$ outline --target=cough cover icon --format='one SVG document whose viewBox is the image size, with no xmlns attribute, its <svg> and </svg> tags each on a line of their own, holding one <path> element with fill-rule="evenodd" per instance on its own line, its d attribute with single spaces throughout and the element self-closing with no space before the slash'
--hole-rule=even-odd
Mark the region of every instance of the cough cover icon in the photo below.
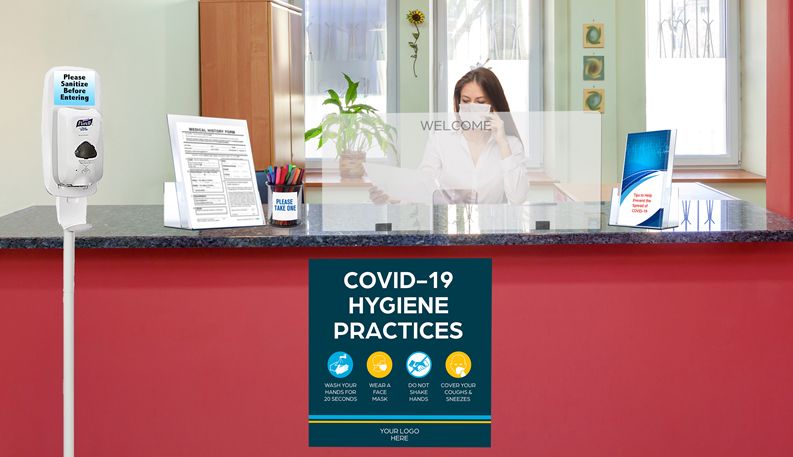
<svg viewBox="0 0 793 457">
<path fill-rule="evenodd" d="M 446 370 L 449 375 L 455 378 L 464 378 L 471 372 L 472 362 L 469 356 L 465 352 L 457 351 L 449 355 L 446 360 Z"/>
</svg>

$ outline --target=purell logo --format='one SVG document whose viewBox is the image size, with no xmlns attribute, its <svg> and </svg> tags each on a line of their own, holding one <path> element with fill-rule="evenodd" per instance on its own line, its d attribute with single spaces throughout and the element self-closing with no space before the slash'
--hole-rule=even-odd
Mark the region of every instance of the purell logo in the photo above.
<svg viewBox="0 0 793 457">
<path fill-rule="evenodd" d="M 77 121 L 76 127 L 89 127 L 92 125 L 93 119 L 83 119 Z"/>
</svg>

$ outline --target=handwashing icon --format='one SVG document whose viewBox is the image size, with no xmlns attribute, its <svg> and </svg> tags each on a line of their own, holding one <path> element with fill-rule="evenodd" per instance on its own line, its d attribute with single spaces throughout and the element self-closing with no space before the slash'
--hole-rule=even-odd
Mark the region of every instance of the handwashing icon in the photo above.
<svg viewBox="0 0 793 457">
<path fill-rule="evenodd" d="M 337 378 L 343 378 L 349 375 L 353 367 L 352 357 L 344 352 L 340 351 L 333 354 L 329 357 L 327 366 L 330 373 Z"/>
<path fill-rule="evenodd" d="M 341 361 L 341 360 L 335 364 L 335 366 L 334 373 L 338 375 L 345 373 L 349 370 L 349 365 L 343 364 L 342 366 Z"/>
</svg>

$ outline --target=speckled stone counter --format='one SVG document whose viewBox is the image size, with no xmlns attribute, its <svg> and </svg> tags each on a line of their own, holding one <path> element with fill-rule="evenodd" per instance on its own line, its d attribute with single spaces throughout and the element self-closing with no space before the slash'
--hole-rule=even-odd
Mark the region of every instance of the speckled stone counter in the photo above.
<svg viewBox="0 0 793 457">
<path fill-rule="evenodd" d="M 421 246 L 457 246 L 589 244 L 735 243 L 793 241 L 793 221 L 743 201 L 694 201 L 682 202 L 683 222 L 678 229 L 659 231 L 612 227 L 607 224 L 608 204 L 564 203 L 512 207 L 504 205 L 478 206 L 474 205 L 428 208 L 363 205 L 306 205 L 306 221 L 296 228 L 264 227 L 191 231 L 163 227 L 163 208 L 159 206 L 90 206 L 88 220 L 93 226 L 92 230 L 78 234 L 77 246 L 81 248 L 213 248 L 294 247 Z M 0 248 L 11 249 L 61 248 L 62 232 L 57 224 L 54 206 L 34 206 L 0 218 Z M 376 223 L 391 223 L 391 231 L 375 231 Z"/>
</svg>

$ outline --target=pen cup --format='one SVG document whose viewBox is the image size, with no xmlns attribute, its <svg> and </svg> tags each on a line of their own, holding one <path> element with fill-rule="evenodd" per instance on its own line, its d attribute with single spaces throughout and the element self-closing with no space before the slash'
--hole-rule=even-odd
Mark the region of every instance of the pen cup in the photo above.
<svg viewBox="0 0 793 457">
<path fill-rule="evenodd" d="M 299 225 L 304 220 L 303 195 L 303 184 L 288 185 L 284 184 L 273 184 L 267 183 L 268 201 L 268 224 L 280 227 L 290 227 Z"/>
</svg>

